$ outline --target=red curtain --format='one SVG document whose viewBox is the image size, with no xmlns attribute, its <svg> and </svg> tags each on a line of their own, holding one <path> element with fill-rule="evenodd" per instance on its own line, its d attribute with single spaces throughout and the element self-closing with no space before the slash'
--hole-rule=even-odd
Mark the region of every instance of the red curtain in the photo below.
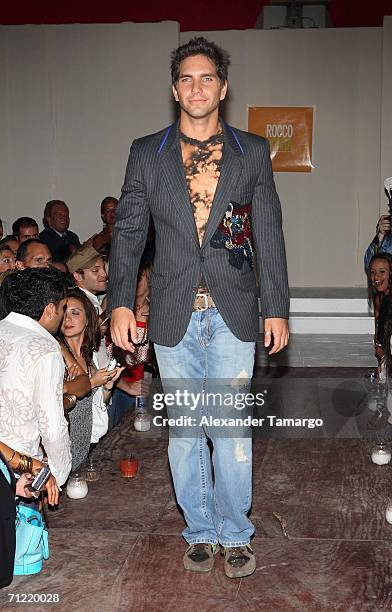
<svg viewBox="0 0 392 612">
<path fill-rule="evenodd" d="M 131 0 L 62 0 L 20 0 L 16 2 L 9 0 L 3 0 L 0 16 L 0 24 L 4 24 L 112 23 L 127 21 L 136 22 L 157 22 L 167 20 L 179 21 L 181 31 L 197 30 L 201 31 L 212 30 L 241 29 L 253 28 L 259 13 L 268 0 L 199 0 L 191 2 L 186 0 L 152 0 L 138 3 Z M 392 0 L 378 0 L 374 3 L 369 0 L 331 0 L 330 11 L 332 23 L 337 27 L 382 26 L 383 16 L 392 14 Z"/>
</svg>

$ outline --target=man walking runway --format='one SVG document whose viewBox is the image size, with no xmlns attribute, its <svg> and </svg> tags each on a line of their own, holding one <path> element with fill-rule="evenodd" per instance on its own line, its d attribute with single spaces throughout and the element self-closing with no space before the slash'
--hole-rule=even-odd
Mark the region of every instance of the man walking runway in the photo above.
<svg viewBox="0 0 392 612">
<path fill-rule="evenodd" d="M 227 93 L 228 54 L 215 44 L 199 36 L 173 51 L 171 67 L 173 96 L 180 106 L 180 121 L 158 133 L 136 140 L 132 145 L 121 198 L 118 205 L 111 249 L 109 290 L 113 341 L 126 350 L 132 350 L 137 338 L 133 307 L 138 267 L 145 243 L 150 212 L 153 218 L 156 234 L 156 255 L 151 279 L 150 338 L 154 343 L 164 391 L 180 388 L 205 393 L 215 391 L 222 386 L 233 394 L 238 380 L 241 391 L 248 389 L 253 370 L 255 346 L 258 330 L 258 298 L 260 294 L 266 346 L 270 346 L 270 354 L 280 351 L 288 342 L 289 297 L 280 204 L 274 185 L 267 140 L 228 126 L 219 116 L 219 105 Z M 170 431 L 169 458 L 177 500 L 183 511 L 187 526 L 183 535 L 189 546 L 184 556 L 184 568 L 198 572 L 211 571 L 219 544 L 222 548 L 226 575 L 233 578 L 250 575 L 256 568 L 255 556 L 249 544 L 254 528 L 248 517 L 252 495 L 252 440 L 248 429 L 240 427 L 226 436 L 200 424 L 204 416 L 225 414 L 225 406 L 205 406 L 200 403 L 191 410 L 196 425 L 191 432 Z M 168 407 L 169 417 L 183 406 Z M 213 444 L 212 459 L 207 442 L 208 437 Z"/>
</svg>

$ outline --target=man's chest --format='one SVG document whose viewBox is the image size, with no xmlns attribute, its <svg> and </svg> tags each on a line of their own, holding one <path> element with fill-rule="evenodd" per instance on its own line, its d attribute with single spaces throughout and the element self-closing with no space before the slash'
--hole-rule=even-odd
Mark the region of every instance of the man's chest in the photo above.
<svg viewBox="0 0 392 612">
<path fill-rule="evenodd" d="M 202 144 L 198 145 L 191 141 L 181 139 L 181 152 L 185 178 L 200 244 L 202 242 L 218 183 L 220 175 L 222 163 L 222 154 L 223 144 L 221 140 L 209 144 L 204 147 Z"/>
</svg>

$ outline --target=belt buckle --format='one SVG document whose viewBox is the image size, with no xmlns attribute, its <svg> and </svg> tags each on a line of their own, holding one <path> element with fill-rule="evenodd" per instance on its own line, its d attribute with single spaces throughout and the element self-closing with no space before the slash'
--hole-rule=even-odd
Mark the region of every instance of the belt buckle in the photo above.
<svg viewBox="0 0 392 612">
<path fill-rule="evenodd" d="M 204 308 L 201 308 L 198 310 L 203 311 L 204 311 L 208 309 L 209 307 L 208 302 L 209 294 L 203 293 L 197 293 L 195 298 L 202 297 L 204 298 Z"/>
</svg>

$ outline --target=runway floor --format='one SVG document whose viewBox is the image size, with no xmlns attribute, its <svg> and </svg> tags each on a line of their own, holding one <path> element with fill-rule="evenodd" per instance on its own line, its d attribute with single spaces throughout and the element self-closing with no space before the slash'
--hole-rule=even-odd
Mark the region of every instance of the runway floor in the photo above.
<svg viewBox="0 0 392 612">
<path fill-rule="evenodd" d="M 385 509 L 391 489 L 391 465 L 378 466 L 370 462 L 371 439 L 388 436 L 388 424 L 381 432 L 380 423 L 368 407 L 366 371 L 359 369 L 313 369 L 257 371 L 256 384 L 268 391 L 264 413 L 282 417 L 323 419 L 323 426 L 318 428 L 272 428 L 254 433 L 254 489 L 252 517 L 257 529 L 253 545 L 257 558 L 257 570 L 253 576 L 240 580 L 226 579 L 221 558 L 217 558 L 213 572 L 204 576 L 183 570 L 182 561 L 185 545 L 180 535 L 184 523 L 174 499 L 166 452 L 166 432 L 157 427 L 144 434 L 133 431 L 132 414 L 108 434 L 94 452 L 102 470 L 100 481 L 91 484 L 88 496 L 82 500 L 64 499 L 59 511 L 49 513 L 50 557 L 40 575 L 15 578 L 12 584 L 0 592 L 0 610 L 61 610 L 90 612 L 175 610 L 179 611 L 318 612 L 358 612 L 392 610 L 392 526 L 385 522 Z M 140 460 L 140 471 L 134 479 L 125 481 L 118 469 L 118 458 L 132 451 Z M 22 603 L 23 594 L 58 594 L 59 603 Z M 281 527 L 287 524 L 287 536 Z"/>
</svg>

